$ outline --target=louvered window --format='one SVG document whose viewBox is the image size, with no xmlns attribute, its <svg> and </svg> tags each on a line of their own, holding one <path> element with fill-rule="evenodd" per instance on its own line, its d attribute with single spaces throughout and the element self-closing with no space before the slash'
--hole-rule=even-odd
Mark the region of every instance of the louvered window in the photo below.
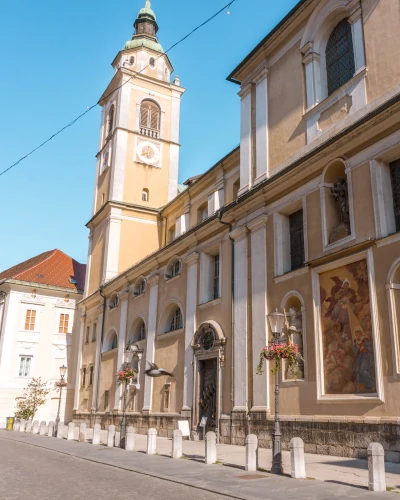
<svg viewBox="0 0 400 500">
<path fill-rule="evenodd" d="M 114 104 L 112 104 L 109 111 L 108 116 L 108 122 L 107 133 L 107 137 L 112 133 L 114 124 L 114 118 L 115 108 Z"/>
<path fill-rule="evenodd" d="M 160 119 L 161 115 L 159 106 L 153 102 L 148 100 L 142 102 L 140 109 L 140 133 L 149 137 L 158 138 L 160 130 Z"/>
<path fill-rule="evenodd" d="M 396 231 L 400 231 L 400 159 L 390 164 L 390 173 L 392 189 L 393 197 L 393 204 L 395 220 L 396 227 Z"/>
<path fill-rule="evenodd" d="M 354 76 L 355 70 L 355 62 L 351 26 L 346 19 L 340 22 L 333 30 L 329 38 L 326 49 L 326 67 L 327 75 L 328 95 L 330 95 L 347 82 Z"/>
<path fill-rule="evenodd" d="M 304 242 L 303 219 L 303 210 L 300 210 L 289 216 L 290 238 L 291 271 L 297 269 L 303 266 L 305 258 L 304 251 Z"/>
</svg>

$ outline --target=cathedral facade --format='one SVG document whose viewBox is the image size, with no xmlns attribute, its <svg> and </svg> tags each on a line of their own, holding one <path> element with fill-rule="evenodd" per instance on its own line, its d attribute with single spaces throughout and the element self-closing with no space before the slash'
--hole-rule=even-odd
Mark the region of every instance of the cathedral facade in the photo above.
<svg viewBox="0 0 400 500">
<path fill-rule="evenodd" d="M 364 457 L 373 435 L 384 445 L 388 460 L 400 461 L 398 426 L 400 383 L 399 319 L 400 300 L 400 67 L 397 62 L 400 52 L 398 0 L 302 0 L 227 77 L 238 86 L 241 109 L 240 144 L 204 174 L 187 180 L 184 191 L 178 185 L 180 100 L 184 90 L 156 36 L 158 28 L 155 14 L 148 0 L 135 21 L 135 34 L 113 61 L 114 76 L 99 102 L 103 109 L 92 219 L 88 223 L 90 241 L 84 300 L 80 303 L 81 322 L 73 420 L 119 426 L 125 405 L 129 425 L 143 433 L 156 426 L 161 436 L 170 436 L 180 420 L 187 420 L 193 437 L 200 440 L 208 430 L 214 430 L 222 443 L 242 444 L 249 431 L 258 434 L 262 446 L 270 446 L 274 409 L 274 380 L 268 363 L 261 375 L 256 374 L 261 350 L 271 339 L 267 316 L 276 309 L 286 312 L 288 325 L 283 334 L 298 346 L 301 356 L 295 373 L 285 362 L 280 366 L 280 408 L 284 446 L 295 436 L 303 437 L 308 452 Z M 124 384 L 118 384 L 116 375 L 126 360 L 127 345 L 135 351 L 131 362 L 138 374 L 128 386 L 124 403 Z M 148 361 L 175 376 L 147 377 Z"/>
</svg>

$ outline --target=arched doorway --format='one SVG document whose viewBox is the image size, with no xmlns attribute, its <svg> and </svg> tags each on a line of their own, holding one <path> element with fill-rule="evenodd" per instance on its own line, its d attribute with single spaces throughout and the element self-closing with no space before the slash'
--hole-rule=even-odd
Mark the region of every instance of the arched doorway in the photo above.
<svg viewBox="0 0 400 500">
<path fill-rule="evenodd" d="M 205 435 L 208 431 L 212 431 L 216 433 L 218 441 L 219 436 L 221 408 L 223 407 L 222 394 L 225 354 L 225 347 L 226 339 L 219 324 L 213 321 L 202 324 L 196 332 L 193 338 L 192 345 L 194 352 L 194 390 L 193 413 L 193 429 L 195 439 L 204 439 Z"/>
</svg>

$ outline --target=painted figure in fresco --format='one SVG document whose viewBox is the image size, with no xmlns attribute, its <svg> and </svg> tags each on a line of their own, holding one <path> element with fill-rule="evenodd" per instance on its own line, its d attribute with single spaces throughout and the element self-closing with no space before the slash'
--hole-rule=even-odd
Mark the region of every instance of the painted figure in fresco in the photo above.
<svg viewBox="0 0 400 500">
<path fill-rule="evenodd" d="M 357 295 L 355 290 L 350 287 L 350 283 L 347 278 L 343 281 L 336 277 L 330 278 L 336 283 L 334 287 L 332 287 L 331 293 L 331 297 L 327 298 L 326 301 L 331 303 L 325 316 L 330 318 L 335 322 L 337 322 L 341 324 L 344 339 L 352 339 L 349 315 L 349 308 L 353 309 L 357 301 Z"/>
<path fill-rule="evenodd" d="M 358 392 L 375 392 L 376 389 L 374 363 L 374 355 L 373 344 L 370 338 L 365 335 L 361 328 L 357 328 L 354 334 L 355 338 L 353 348 L 353 354 L 356 358 L 352 379 L 358 388 Z"/>
</svg>

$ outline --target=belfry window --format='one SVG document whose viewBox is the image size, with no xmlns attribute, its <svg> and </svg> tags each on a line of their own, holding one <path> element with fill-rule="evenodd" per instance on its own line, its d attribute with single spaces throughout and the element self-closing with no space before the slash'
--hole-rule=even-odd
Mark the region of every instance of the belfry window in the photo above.
<svg viewBox="0 0 400 500">
<path fill-rule="evenodd" d="M 107 137 L 112 133 L 114 124 L 114 118 L 115 108 L 114 104 L 112 104 L 109 110 L 108 114 L 107 133 Z"/>
<path fill-rule="evenodd" d="M 326 49 L 326 66 L 328 90 L 328 95 L 330 95 L 350 80 L 354 76 L 355 70 L 355 62 L 351 26 L 346 19 L 340 22 L 333 30 L 329 38 Z"/>
<path fill-rule="evenodd" d="M 161 114 L 159 106 L 155 102 L 148 100 L 144 100 L 141 105 L 140 110 L 140 133 L 149 137 L 158 138 L 160 131 L 160 124 Z"/>
</svg>

